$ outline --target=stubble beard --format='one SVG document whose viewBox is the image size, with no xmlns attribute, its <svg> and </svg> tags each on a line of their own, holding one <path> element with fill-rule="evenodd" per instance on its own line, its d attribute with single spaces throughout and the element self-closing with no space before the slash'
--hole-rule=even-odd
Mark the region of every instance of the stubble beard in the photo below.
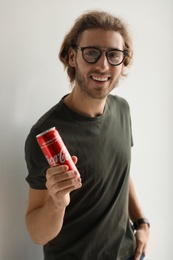
<svg viewBox="0 0 173 260">
<path fill-rule="evenodd" d="M 76 63 L 75 80 L 78 85 L 80 89 L 84 94 L 89 96 L 90 97 L 94 99 L 105 99 L 108 95 L 118 84 L 120 78 L 120 74 L 119 77 L 114 82 L 110 83 L 109 88 L 103 89 L 103 88 L 98 86 L 97 88 L 92 89 L 88 87 L 87 81 L 81 72 L 79 68 L 77 63 Z M 105 75 L 103 74 L 99 73 L 101 74 L 99 75 Z"/>
</svg>

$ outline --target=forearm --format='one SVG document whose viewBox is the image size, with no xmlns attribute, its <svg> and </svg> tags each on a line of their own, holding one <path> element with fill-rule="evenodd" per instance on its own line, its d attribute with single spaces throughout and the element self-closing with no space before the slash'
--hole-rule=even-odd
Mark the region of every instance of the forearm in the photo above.
<svg viewBox="0 0 173 260">
<path fill-rule="evenodd" d="M 149 236 L 149 224 L 145 223 L 139 225 L 135 233 L 137 246 L 136 247 L 135 255 L 134 259 L 136 260 L 140 259 L 142 253 L 146 253 L 147 244 Z M 139 202 L 137 198 L 134 186 L 132 181 L 130 178 L 129 187 L 129 212 L 132 223 L 133 222 L 137 221 L 137 220 L 145 218 L 145 216 L 143 212 Z"/>
<path fill-rule="evenodd" d="M 58 235 L 62 227 L 65 211 L 65 207 L 58 208 L 54 206 L 54 204 L 50 196 L 47 201 L 42 207 L 35 209 L 30 212 L 29 211 L 26 215 L 26 223 L 28 230 L 29 233 L 33 241 L 39 244 L 44 245 Z"/>
<path fill-rule="evenodd" d="M 129 211 L 130 217 L 133 222 L 138 219 L 143 218 L 144 218 L 144 214 L 141 207 L 137 197 L 133 183 L 130 177 L 129 186 Z"/>
</svg>

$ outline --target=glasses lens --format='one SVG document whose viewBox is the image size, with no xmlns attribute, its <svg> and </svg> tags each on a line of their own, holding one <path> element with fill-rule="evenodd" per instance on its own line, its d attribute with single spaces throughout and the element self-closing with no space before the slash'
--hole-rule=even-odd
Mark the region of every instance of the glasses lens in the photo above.
<svg viewBox="0 0 173 260">
<path fill-rule="evenodd" d="M 118 65 L 119 64 L 123 61 L 124 57 L 124 56 L 123 52 L 116 50 L 112 50 L 108 52 L 107 53 L 107 58 L 110 64 L 114 65 Z"/>
<path fill-rule="evenodd" d="M 95 62 L 100 58 L 101 54 L 102 54 L 100 50 L 93 48 L 85 48 L 83 51 L 83 57 L 85 60 L 86 61 L 90 63 L 94 63 Z"/>
</svg>

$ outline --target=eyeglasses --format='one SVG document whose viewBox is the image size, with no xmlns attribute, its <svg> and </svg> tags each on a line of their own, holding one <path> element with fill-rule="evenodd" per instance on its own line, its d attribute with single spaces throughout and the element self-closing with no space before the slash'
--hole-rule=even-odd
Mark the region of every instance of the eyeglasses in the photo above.
<svg viewBox="0 0 173 260">
<path fill-rule="evenodd" d="M 128 52 L 129 51 L 125 50 L 112 49 L 108 51 L 102 51 L 101 49 L 94 47 L 81 47 L 77 45 L 75 45 L 76 48 L 82 51 L 82 55 L 84 60 L 88 63 L 92 64 L 97 62 L 99 60 L 103 53 L 105 53 L 108 63 L 113 66 L 117 66 L 121 64 L 124 60 L 128 53 Z"/>
</svg>

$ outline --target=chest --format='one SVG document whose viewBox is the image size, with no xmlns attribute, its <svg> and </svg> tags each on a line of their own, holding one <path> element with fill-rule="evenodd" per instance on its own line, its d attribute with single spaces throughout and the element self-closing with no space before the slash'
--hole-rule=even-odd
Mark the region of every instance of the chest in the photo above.
<svg viewBox="0 0 173 260">
<path fill-rule="evenodd" d="M 77 168 L 78 168 L 83 180 L 88 180 L 89 175 L 93 178 L 100 178 L 100 180 L 112 177 L 112 174 L 116 175 L 116 177 L 130 164 L 131 156 L 131 130 L 130 123 L 128 119 L 123 119 L 123 121 L 120 117 L 113 120 L 108 120 L 100 122 L 90 122 L 83 124 L 75 124 L 70 126 L 66 131 L 62 132 L 65 143 L 71 155 L 74 155 L 78 157 Z"/>
</svg>

